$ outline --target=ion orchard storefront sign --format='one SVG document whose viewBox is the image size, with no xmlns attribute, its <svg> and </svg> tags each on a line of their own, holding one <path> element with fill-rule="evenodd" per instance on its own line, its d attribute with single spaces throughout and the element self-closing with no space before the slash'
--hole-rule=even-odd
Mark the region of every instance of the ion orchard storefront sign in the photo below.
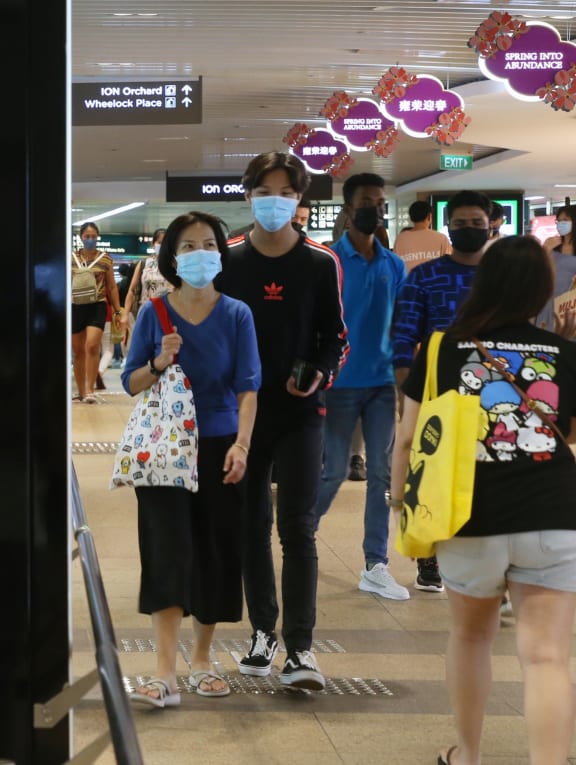
<svg viewBox="0 0 576 765">
<path fill-rule="evenodd" d="M 514 18 L 508 13 L 493 12 L 478 28 L 468 42 L 468 46 L 477 50 L 480 68 L 487 78 L 504 82 L 510 93 L 518 99 L 530 101 L 543 101 L 551 105 L 555 110 L 572 111 L 576 103 L 576 47 L 573 43 L 562 41 L 557 30 L 545 22 L 524 22 Z"/>
</svg>

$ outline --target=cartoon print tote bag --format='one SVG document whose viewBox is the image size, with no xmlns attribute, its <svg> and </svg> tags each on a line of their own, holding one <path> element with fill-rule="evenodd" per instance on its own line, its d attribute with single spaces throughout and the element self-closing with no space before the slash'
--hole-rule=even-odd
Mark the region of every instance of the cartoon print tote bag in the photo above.
<svg viewBox="0 0 576 765">
<path fill-rule="evenodd" d="M 116 453 L 110 488 L 126 485 L 131 487 L 154 486 L 172 486 L 184 488 L 193 492 L 198 490 L 197 460 L 198 444 L 198 433 L 193 395 L 189 381 L 178 363 L 173 363 L 151 387 L 142 392 L 131 414 Z M 152 300 L 165 334 L 173 331 L 166 307 L 160 298 Z"/>
<path fill-rule="evenodd" d="M 395 543 L 395 549 L 404 555 L 415 558 L 425 558 L 433 556 L 435 542 L 452 538 L 470 517 L 473 493 L 476 462 L 476 445 L 480 420 L 480 397 L 475 395 L 465 396 L 452 389 L 437 397 L 437 363 L 439 348 L 443 333 L 435 331 L 430 338 L 427 356 L 427 370 L 422 402 L 413 439 L 405 488 L 404 502 Z"/>
</svg>

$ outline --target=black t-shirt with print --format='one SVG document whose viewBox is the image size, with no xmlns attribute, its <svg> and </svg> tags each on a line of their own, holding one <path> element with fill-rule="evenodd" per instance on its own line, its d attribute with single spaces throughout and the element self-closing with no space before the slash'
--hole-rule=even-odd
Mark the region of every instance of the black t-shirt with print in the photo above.
<svg viewBox="0 0 576 765">
<path fill-rule="evenodd" d="M 479 395 L 481 403 L 481 424 L 477 447 L 476 475 L 471 519 L 459 532 L 458 536 L 481 536 L 549 529 L 576 529 L 576 466 L 571 451 L 539 417 L 525 405 L 518 393 L 483 357 L 472 342 L 453 342 L 444 337 L 440 346 L 438 366 L 438 394 L 454 388 L 464 395 Z M 494 357 L 504 363 L 518 385 L 555 423 L 563 434 L 569 434 L 572 417 L 576 417 L 576 347 L 559 336 L 528 324 L 495 330 L 481 340 Z M 424 386 L 428 340 L 417 356 L 403 387 L 404 393 L 413 400 L 421 401 Z"/>
</svg>

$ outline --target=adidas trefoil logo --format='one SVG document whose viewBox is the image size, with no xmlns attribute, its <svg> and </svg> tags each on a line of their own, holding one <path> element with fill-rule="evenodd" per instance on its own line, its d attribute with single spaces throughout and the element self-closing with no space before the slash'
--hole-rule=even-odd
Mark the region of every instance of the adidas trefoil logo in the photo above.
<svg viewBox="0 0 576 765">
<path fill-rule="evenodd" d="M 264 284 L 265 295 L 263 300 L 272 300 L 279 301 L 283 300 L 283 296 L 281 294 L 283 290 L 283 286 L 277 285 L 273 281 L 269 286 Z"/>
</svg>

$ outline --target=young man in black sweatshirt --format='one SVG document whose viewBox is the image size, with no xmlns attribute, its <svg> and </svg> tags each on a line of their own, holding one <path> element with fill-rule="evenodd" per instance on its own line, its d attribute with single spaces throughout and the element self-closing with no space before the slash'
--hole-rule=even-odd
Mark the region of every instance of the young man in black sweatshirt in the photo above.
<svg viewBox="0 0 576 765">
<path fill-rule="evenodd" d="M 230 256 L 219 286 L 224 293 L 248 303 L 255 319 L 263 375 L 245 482 L 244 543 L 244 587 L 253 634 L 249 651 L 240 664 L 241 674 L 267 676 L 278 648 L 275 628 L 279 613 L 271 548 L 273 515 L 270 484 L 271 468 L 275 463 L 277 485 L 277 526 L 283 553 L 282 584 L 283 619 L 281 628 L 288 655 L 280 679 L 284 685 L 321 691 L 326 684 L 310 650 L 316 613 L 317 557 L 315 539 L 315 510 L 321 469 L 323 421 L 325 410 L 322 389 L 330 387 L 347 355 L 346 328 L 342 317 L 340 264 L 335 254 L 296 231 L 290 224 L 297 205 L 310 182 L 303 163 L 293 155 L 270 151 L 252 159 L 242 180 L 255 220 L 252 231 L 229 242 Z"/>
</svg>

